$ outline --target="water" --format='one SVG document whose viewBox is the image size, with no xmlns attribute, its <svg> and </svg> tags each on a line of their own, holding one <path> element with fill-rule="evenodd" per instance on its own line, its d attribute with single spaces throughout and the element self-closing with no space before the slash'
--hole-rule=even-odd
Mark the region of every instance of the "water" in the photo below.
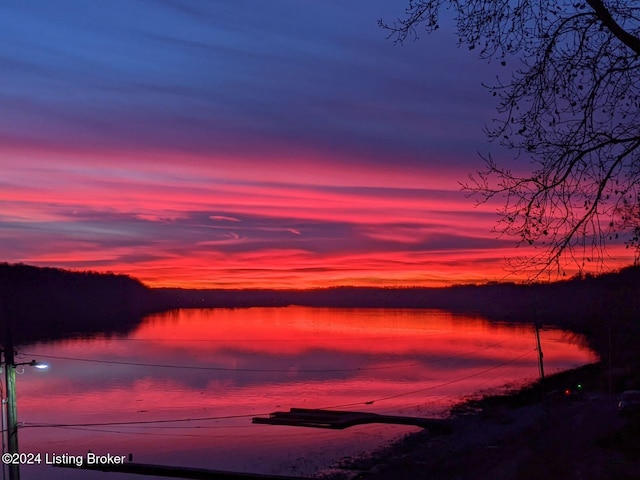
<svg viewBox="0 0 640 480">
<path fill-rule="evenodd" d="M 538 371 L 534 332 L 530 326 L 492 324 L 480 318 L 429 310 L 286 308 L 273 308 L 181 310 L 147 317 L 137 329 L 126 337 L 75 339 L 21 347 L 17 361 L 43 360 L 52 366 L 45 373 L 26 366 L 17 381 L 20 451 L 41 454 L 41 464 L 48 455 L 82 455 L 88 453 L 133 456 L 134 462 L 287 475 L 312 474 L 343 458 L 375 449 L 418 428 L 392 425 L 363 425 L 340 431 L 252 424 L 250 418 L 293 407 L 330 408 L 414 416 L 442 416 L 452 403 L 475 392 L 517 385 L 536 379 Z M 546 371 L 551 373 L 595 360 L 592 354 L 555 329 L 541 332 Z M 102 479 L 143 478 L 131 475 L 70 470 L 43 465 L 22 467 L 22 480 L 41 478 L 98 478 Z"/>
</svg>

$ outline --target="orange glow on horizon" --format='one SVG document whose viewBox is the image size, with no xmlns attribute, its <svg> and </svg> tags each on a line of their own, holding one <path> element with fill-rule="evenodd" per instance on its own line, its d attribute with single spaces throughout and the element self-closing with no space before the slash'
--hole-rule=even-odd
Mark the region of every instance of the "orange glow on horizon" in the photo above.
<svg viewBox="0 0 640 480">
<path fill-rule="evenodd" d="M 465 173 L 388 167 L 373 168 L 311 152 L 303 163 L 293 155 L 272 155 L 261 158 L 225 157 L 203 159 L 193 155 L 124 153 L 120 156 L 110 153 L 16 151 L 0 150 L 0 162 L 6 178 L 0 197 L 5 209 L 1 215 L 4 262 L 128 274 L 153 287 L 214 288 L 312 288 L 334 286 L 445 286 L 454 284 L 525 280 L 526 275 L 507 275 L 504 260 L 532 252 L 530 248 L 515 248 L 513 239 L 499 238 L 491 231 L 496 221 L 495 204 L 477 207 L 459 190 L 458 181 Z M 632 263 L 633 256 L 621 246 L 612 247 L 610 266 L 618 268 Z"/>
</svg>

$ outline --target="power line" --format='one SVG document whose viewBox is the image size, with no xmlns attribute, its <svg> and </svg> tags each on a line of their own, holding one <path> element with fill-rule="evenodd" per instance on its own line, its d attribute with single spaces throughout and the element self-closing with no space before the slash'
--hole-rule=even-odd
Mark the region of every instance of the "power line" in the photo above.
<svg viewBox="0 0 640 480">
<path fill-rule="evenodd" d="M 128 421 L 118 422 L 99 422 L 46 424 L 48 423 L 32 424 L 26 423 L 22 425 L 22 428 L 51 428 L 74 427 L 126 426 L 135 425 L 148 425 L 153 424 L 176 423 L 230 419 L 269 415 L 270 411 L 266 413 L 257 413 L 233 415 L 200 417 L 175 419 L 151 420 Z M 510 360 L 453 380 L 434 385 L 420 389 L 405 392 L 376 399 L 332 406 L 320 407 L 322 409 L 326 409 L 346 407 L 361 405 L 369 405 L 379 402 L 432 390 L 446 386 L 481 375 L 488 372 L 512 363 L 528 355 L 537 349 L 532 349 Z"/>
<path fill-rule="evenodd" d="M 43 358 L 96 363 L 121 365 L 147 367 L 180 369 L 214 371 L 240 372 L 259 373 L 290 373 L 294 372 L 305 373 L 336 373 L 366 371 L 385 370 L 409 367 L 421 365 L 429 363 L 435 363 L 455 358 L 460 358 L 473 353 L 495 347 L 511 340 L 515 335 L 507 339 L 487 345 L 477 349 L 466 352 L 434 359 L 402 364 L 370 367 L 359 367 L 335 369 L 302 369 L 293 367 L 284 369 L 267 369 L 228 367 L 198 366 L 190 365 L 161 364 L 125 361 L 96 359 L 50 355 L 38 353 L 21 353 L 22 356 L 35 356 Z"/>
<path fill-rule="evenodd" d="M 109 364 L 133 366 L 167 368 L 197 370 L 222 371 L 237 372 L 270 373 L 290 373 L 294 372 L 309 373 L 317 373 L 348 372 L 370 370 L 382 370 L 407 367 L 419 365 L 426 362 L 415 362 L 406 364 L 392 365 L 373 367 L 361 367 L 334 369 L 301 369 L 293 367 L 285 369 L 269 369 L 239 368 L 204 366 L 162 364 L 109 360 L 92 359 L 73 357 L 57 356 L 53 355 L 22 353 L 26 356 L 37 356 L 43 358 Z M 445 358 L 432 360 L 433 362 L 445 360 Z"/>
<path fill-rule="evenodd" d="M 466 376 L 442 383 L 424 388 L 410 391 L 385 397 L 383 397 L 367 401 L 348 404 L 336 405 L 328 407 L 322 407 L 326 409 L 345 407 L 360 405 L 370 405 L 382 401 L 397 398 L 427 391 L 446 386 L 481 375 L 489 371 L 496 369 L 514 362 L 528 355 L 537 349 L 533 349 L 528 351 L 521 355 L 503 363 L 489 367 L 485 369 Z"/>
<path fill-rule="evenodd" d="M 155 437 L 157 436 L 180 437 L 192 437 L 201 438 L 204 436 L 199 434 L 177 433 L 140 432 L 130 431 L 123 431 L 103 429 L 97 428 L 83 427 L 79 427 L 63 426 L 61 425 L 54 428 L 59 428 L 67 430 L 82 431 L 90 432 L 107 433 L 121 434 L 138 435 L 147 435 Z"/>
<path fill-rule="evenodd" d="M 502 373 L 499 375 L 495 375 L 479 383 L 475 384 L 473 388 L 477 389 L 482 386 L 489 384 L 499 376 L 504 376 L 506 373 Z M 424 402 L 417 404 L 407 404 L 400 407 L 399 406 L 399 410 L 402 411 L 420 407 L 422 407 L 426 404 Z M 510 387 L 510 383 L 506 383 L 496 388 L 506 391 Z M 505 371 L 509 372 L 514 371 L 521 367 L 512 365 Z M 475 390 L 481 394 L 482 394 L 483 390 Z M 528 382 L 522 382 L 522 386 Z M 508 365 L 501 365 L 506 367 Z M 377 413 L 382 413 L 381 411 Z"/>
<path fill-rule="evenodd" d="M 55 428 L 85 432 L 91 432 L 106 433 L 124 435 L 142 435 L 151 436 L 180 437 L 204 438 L 208 439 L 215 438 L 223 438 L 228 439 L 229 435 L 192 434 L 166 433 L 157 433 L 133 431 L 129 431 L 84 427 L 73 427 L 59 426 Z M 293 437 L 297 438 L 302 436 L 313 437 L 318 437 L 318 432 L 301 433 L 299 432 L 282 432 L 271 434 L 260 433 L 260 439 L 271 438 L 281 439 L 283 437 Z M 263 425 L 252 424 L 245 426 L 207 427 L 180 427 L 183 428 L 195 429 L 206 428 L 221 428 L 230 429 L 249 428 L 254 429 L 264 428 Z M 233 435 L 233 439 L 243 438 L 256 439 L 255 432 L 251 434 L 239 435 Z M 327 430 L 326 434 L 333 433 Z"/>
<path fill-rule="evenodd" d="M 126 421 L 120 422 L 98 422 L 76 423 L 61 423 L 57 424 L 53 423 L 42 423 L 38 424 L 34 423 L 23 423 L 21 428 L 49 428 L 72 427 L 120 426 L 133 425 L 158 424 L 161 423 L 178 423 L 196 421 L 203 421 L 218 420 L 240 418 L 245 418 L 263 415 L 269 415 L 269 413 L 252 413 L 250 414 L 244 414 L 221 416 L 215 416 L 173 419 L 151 420 Z"/>
</svg>

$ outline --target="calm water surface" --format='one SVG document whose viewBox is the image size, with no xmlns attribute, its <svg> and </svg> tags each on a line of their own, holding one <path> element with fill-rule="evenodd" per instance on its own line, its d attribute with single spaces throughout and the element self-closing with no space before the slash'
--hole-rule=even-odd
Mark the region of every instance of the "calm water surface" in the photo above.
<svg viewBox="0 0 640 480">
<path fill-rule="evenodd" d="M 52 365 L 45 373 L 27 367 L 17 381 L 21 452 L 80 455 L 90 450 L 99 454 L 132 455 L 135 462 L 290 475 L 311 474 L 346 456 L 373 450 L 417 428 L 404 426 L 364 425 L 341 431 L 251 424 L 251 418 L 294 407 L 341 409 L 416 416 L 440 416 L 462 395 L 532 381 L 538 374 L 535 338 L 531 326 L 497 325 L 478 318 L 431 310 L 285 308 L 274 308 L 181 310 L 147 317 L 128 337 L 77 339 L 21 347 L 19 362 L 36 358 Z M 546 371 L 551 373 L 593 361 L 595 357 L 559 330 L 541 332 Z M 22 480 L 41 478 L 90 478 L 111 479 L 148 477 L 22 466 Z"/>
</svg>

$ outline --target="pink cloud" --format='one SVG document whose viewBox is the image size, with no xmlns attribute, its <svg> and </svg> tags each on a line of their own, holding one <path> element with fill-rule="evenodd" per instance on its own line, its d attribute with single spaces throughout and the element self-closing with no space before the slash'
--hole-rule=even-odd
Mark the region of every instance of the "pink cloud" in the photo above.
<svg viewBox="0 0 640 480">
<path fill-rule="evenodd" d="M 126 157 L 35 151 L 10 154 L 0 150 L 0 166 L 3 170 L 0 252 L 6 261 L 129 273 L 152 285 L 208 287 L 279 287 L 296 288 L 335 285 L 440 285 L 501 279 L 505 275 L 503 258 L 525 253 L 512 247 L 511 239 L 498 239 L 491 230 L 496 218 L 493 204 L 477 208 L 457 187 L 458 172 L 433 174 L 430 168 L 408 170 L 350 165 L 340 170 L 337 161 L 316 156 L 297 163 L 281 159 L 207 158 L 159 156 L 155 162 L 143 155 Z M 627 263 L 632 257 L 623 250 L 616 250 L 616 262 Z"/>
</svg>

